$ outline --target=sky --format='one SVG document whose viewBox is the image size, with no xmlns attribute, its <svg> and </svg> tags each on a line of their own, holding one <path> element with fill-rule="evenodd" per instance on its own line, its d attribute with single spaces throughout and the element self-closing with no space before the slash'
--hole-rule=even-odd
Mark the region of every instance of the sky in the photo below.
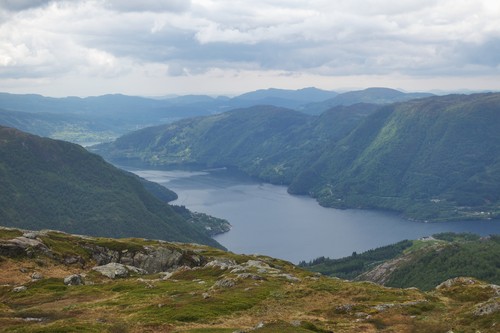
<svg viewBox="0 0 500 333">
<path fill-rule="evenodd" d="M 0 91 L 14 93 L 36 93 L 48 96 L 90 96 L 114 93 L 148 96 L 197 94 L 230 95 L 269 87 L 295 89 L 313 86 L 328 90 L 350 90 L 378 86 L 390 87 L 407 91 L 454 90 L 500 90 L 500 0 L 251 0 L 0 0 Z"/>
</svg>

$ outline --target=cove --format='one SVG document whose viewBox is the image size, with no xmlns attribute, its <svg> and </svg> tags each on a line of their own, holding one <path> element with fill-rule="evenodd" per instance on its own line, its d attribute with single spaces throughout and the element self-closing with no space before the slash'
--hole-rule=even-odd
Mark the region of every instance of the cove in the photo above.
<svg viewBox="0 0 500 333">
<path fill-rule="evenodd" d="M 171 171 L 136 169 L 127 168 L 127 170 L 147 179 L 163 185 L 176 192 L 179 198 L 171 204 L 183 205 L 192 210 L 205 213 L 228 220 L 233 226 L 230 232 L 213 237 L 232 252 L 246 254 L 263 254 L 297 263 L 302 260 L 308 261 L 320 256 L 338 258 L 350 255 L 355 251 L 359 253 L 373 248 L 390 244 L 406 239 L 415 239 L 441 232 L 469 232 L 481 235 L 500 234 L 500 220 L 468 221 L 429 223 L 415 222 L 404 219 L 396 214 L 378 211 L 349 209 L 343 210 L 321 207 L 313 198 L 289 195 L 284 187 L 260 182 L 236 172 L 225 169 L 198 171 Z"/>
</svg>

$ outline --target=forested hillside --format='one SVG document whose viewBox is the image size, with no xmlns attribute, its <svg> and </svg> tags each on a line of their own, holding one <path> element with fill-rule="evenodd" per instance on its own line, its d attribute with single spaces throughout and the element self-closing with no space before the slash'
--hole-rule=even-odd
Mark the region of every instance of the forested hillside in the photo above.
<svg viewBox="0 0 500 333">
<path fill-rule="evenodd" d="M 154 184 L 145 183 L 156 195 L 146 190 L 142 181 L 136 176 L 120 170 L 106 162 L 100 157 L 75 144 L 30 135 L 12 128 L 0 127 L 0 208 L 0 221 L 3 226 L 34 229 L 55 229 L 82 234 L 119 237 L 134 236 L 185 242 L 197 242 L 221 247 L 206 232 L 204 225 L 198 225 L 187 221 L 186 212 L 182 211 L 183 217 L 170 206 L 156 197 L 170 200 L 175 198 L 175 194 L 158 189 Z"/>
<path fill-rule="evenodd" d="M 408 216 L 424 220 L 436 220 L 453 218 L 487 218 L 498 216 L 500 209 L 500 105 L 500 94 L 478 94 L 474 95 L 454 95 L 416 100 L 383 107 L 332 148 L 323 151 L 321 156 L 291 184 L 291 193 L 312 193 L 324 206 L 345 207 L 380 208 L 402 211 Z"/>
<path fill-rule="evenodd" d="M 387 209 L 402 212 L 408 217 L 425 220 L 496 218 L 500 211 L 500 94 L 454 95 L 427 98 L 378 107 L 372 104 L 359 104 L 335 107 L 319 116 L 309 116 L 290 110 L 273 107 L 253 107 L 212 116 L 185 120 L 168 125 L 145 129 L 122 137 L 110 144 L 98 147 L 96 151 L 113 161 L 172 167 L 182 167 L 187 165 L 236 167 L 253 176 L 275 183 L 288 184 L 290 193 L 312 195 L 323 205 L 330 207 L 347 208 L 351 207 Z"/>
<path fill-rule="evenodd" d="M 114 142 L 96 147 L 94 150 L 114 162 L 176 167 L 189 166 L 215 167 L 226 166 L 236 167 L 253 176 L 275 183 L 289 184 L 313 160 L 317 159 L 323 150 L 346 135 L 361 121 L 376 110 L 378 106 L 367 104 L 360 104 L 349 107 L 337 107 L 319 116 L 309 116 L 299 112 L 271 106 L 259 106 L 243 109 L 239 109 L 217 115 L 187 119 L 170 124 L 148 128 L 125 135 Z"/>
<path fill-rule="evenodd" d="M 471 234 L 464 234 L 442 233 L 420 240 L 406 240 L 390 245 L 367 251 L 359 254 L 355 253 L 348 257 L 337 259 L 332 259 L 321 257 L 308 262 L 301 262 L 300 266 L 316 272 L 345 279 L 371 281 L 388 286 L 402 288 L 415 287 L 425 290 L 430 290 L 446 280 L 459 277 L 472 277 L 496 284 L 500 284 L 500 237 L 496 235 L 484 238 Z"/>
</svg>

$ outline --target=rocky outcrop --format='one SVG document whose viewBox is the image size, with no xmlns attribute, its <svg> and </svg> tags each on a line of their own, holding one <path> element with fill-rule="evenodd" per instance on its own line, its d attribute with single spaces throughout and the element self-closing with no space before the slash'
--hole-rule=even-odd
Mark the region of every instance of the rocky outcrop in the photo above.
<svg viewBox="0 0 500 333">
<path fill-rule="evenodd" d="M 27 290 L 27 287 L 25 286 L 20 286 L 13 288 L 12 291 L 17 293 L 22 292 Z"/>
<path fill-rule="evenodd" d="M 140 250 L 131 250 L 127 249 L 119 251 L 91 244 L 87 244 L 83 247 L 91 251 L 92 258 L 100 266 L 112 263 L 117 263 L 125 265 L 137 267 L 151 274 L 165 271 L 182 266 L 196 267 L 204 264 L 207 260 L 193 252 L 185 251 L 159 246 L 155 247 L 151 246 L 145 246 Z"/>
<path fill-rule="evenodd" d="M 462 286 L 473 285 L 478 283 L 475 279 L 471 278 L 463 277 L 459 277 L 455 278 L 449 279 L 436 286 L 438 287 L 435 288 L 439 290 L 446 289 L 456 286 Z"/>
<path fill-rule="evenodd" d="M 474 316 L 483 316 L 490 315 L 494 313 L 500 312 L 500 298 L 496 296 L 496 298 L 488 300 L 488 301 L 478 304 L 475 308 L 473 312 Z"/>
<path fill-rule="evenodd" d="M 0 240 L 0 255 L 11 257 L 28 256 L 32 256 L 36 250 L 40 250 L 44 252 L 49 252 L 48 248 L 39 240 L 31 238 L 28 238 L 24 236 L 20 236 L 9 240 Z"/>
<path fill-rule="evenodd" d="M 67 285 L 80 285 L 84 284 L 83 278 L 81 275 L 77 274 L 73 274 L 64 278 L 64 284 Z"/>
<path fill-rule="evenodd" d="M 108 264 L 92 268 L 93 270 L 98 272 L 107 277 L 112 279 L 119 278 L 123 278 L 127 277 L 131 274 L 148 274 L 145 270 L 132 266 L 128 265 L 124 265 L 119 263 L 108 263 Z"/>
<path fill-rule="evenodd" d="M 235 286 L 236 284 L 236 282 L 232 279 L 225 278 L 217 281 L 216 282 L 213 287 L 220 288 L 230 288 Z"/>
<path fill-rule="evenodd" d="M 377 283 L 383 285 L 385 285 L 391 276 L 392 273 L 399 268 L 405 263 L 410 261 L 412 259 L 408 256 L 402 256 L 397 258 L 389 260 L 383 263 L 378 265 L 374 268 L 360 275 L 353 280 L 358 281 L 369 281 Z"/>
<path fill-rule="evenodd" d="M 62 232 L 58 232 L 47 230 L 40 231 L 23 231 L 22 236 L 0 241 L 0 256 L 13 257 L 18 257 L 27 256 L 32 257 L 36 254 L 41 254 L 57 261 L 67 266 L 76 264 L 82 268 L 88 265 L 89 261 L 101 266 L 111 263 L 116 263 L 141 269 L 150 274 L 168 271 L 182 266 L 195 267 L 200 267 L 206 264 L 207 260 L 202 256 L 198 255 L 195 251 L 187 250 L 159 241 L 154 245 L 137 246 L 137 244 L 130 244 L 130 247 L 120 243 L 110 243 L 110 246 L 97 245 L 98 241 L 94 238 L 85 236 L 71 235 Z M 78 246 L 90 255 L 88 256 L 76 254 L 83 251 L 63 253 L 44 244 L 42 236 L 47 236 L 51 233 L 56 233 L 63 236 L 68 235 L 68 237 L 79 237 Z M 122 249 L 120 250 L 114 249 L 117 247 Z"/>
</svg>

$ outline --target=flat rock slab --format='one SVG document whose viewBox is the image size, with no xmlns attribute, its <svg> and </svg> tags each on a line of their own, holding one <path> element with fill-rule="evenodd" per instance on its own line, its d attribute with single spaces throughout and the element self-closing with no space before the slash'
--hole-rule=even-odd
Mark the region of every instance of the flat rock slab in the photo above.
<svg viewBox="0 0 500 333">
<path fill-rule="evenodd" d="M 92 269 L 111 279 L 118 278 L 128 277 L 131 273 L 140 274 L 148 274 L 145 270 L 135 267 L 136 266 L 125 265 L 118 263 L 110 263 L 105 265 L 93 267 Z"/>
</svg>

